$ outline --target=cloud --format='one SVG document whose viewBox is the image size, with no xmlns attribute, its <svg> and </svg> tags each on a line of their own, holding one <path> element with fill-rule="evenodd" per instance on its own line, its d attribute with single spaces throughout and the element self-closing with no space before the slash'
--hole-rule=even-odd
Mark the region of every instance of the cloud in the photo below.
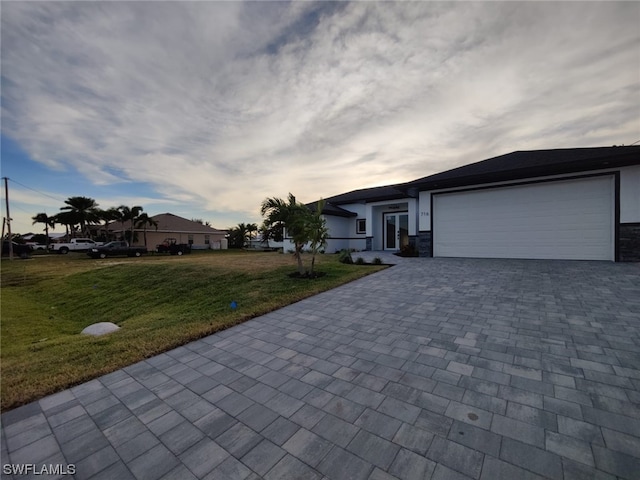
<svg viewBox="0 0 640 480">
<path fill-rule="evenodd" d="M 552 3 L 358 2 L 354 3 L 268 2 L 115 2 L 12 2 L 2 5 L 2 128 L 37 161 L 57 170 L 78 171 L 97 186 L 123 182 L 123 178 L 153 185 L 160 196 L 210 210 L 255 215 L 264 196 L 285 196 L 289 190 L 305 201 L 358 188 L 408 180 L 518 149 L 588 146 L 634 142 L 640 134 L 637 21 L 640 5 L 633 3 Z"/>
</svg>

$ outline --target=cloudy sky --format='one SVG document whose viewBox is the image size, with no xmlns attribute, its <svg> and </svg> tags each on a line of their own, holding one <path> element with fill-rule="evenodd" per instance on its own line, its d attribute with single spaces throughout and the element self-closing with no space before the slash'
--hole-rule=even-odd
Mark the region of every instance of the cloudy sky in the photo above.
<svg viewBox="0 0 640 480">
<path fill-rule="evenodd" d="M 169 212 L 189 218 L 201 218 L 221 229 L 243 222 L 259 222 L 259 204 L 267 195 L 284 197 L 291 191 L 304 203 L 355 189 L 407 181 L 515 150 L 632 144 L 640 139 L 640 2 L 591 2 L 336 2 L 1 2 L 2 175 L 9 177 L 13 231 L 37 231 L 29 219 L 38 212 L 57 213 L 67 197 L 80 195 L 95 198 L 101 207 L 142 205 L 149 214 Z"/>
</svg>

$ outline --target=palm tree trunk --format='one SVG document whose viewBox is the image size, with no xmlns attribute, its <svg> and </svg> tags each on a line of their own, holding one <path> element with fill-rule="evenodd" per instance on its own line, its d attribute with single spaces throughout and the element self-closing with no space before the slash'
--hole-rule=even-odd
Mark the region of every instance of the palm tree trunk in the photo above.
<svg viewBox="0 0 640 480">
<path fill-rule="evenodd" d="M 296 252 L 296 257 L 298 265 L 298 271 L 300 275 L 304 275 L 304 269 L 301 256 L 304 245 L 300 245 L 296 244 L 295 246 Z"/>
</svg>

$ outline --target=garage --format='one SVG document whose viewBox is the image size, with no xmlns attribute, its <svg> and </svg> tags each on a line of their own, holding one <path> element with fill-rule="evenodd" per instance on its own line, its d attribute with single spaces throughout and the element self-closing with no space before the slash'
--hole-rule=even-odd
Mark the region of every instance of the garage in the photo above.
<svg viewBox="0 0 640 480">
<path fill-rule="evenodd" d="M 612 174 L 568 180 L 559 180 L 491 188 L 473 189 L 432 195 L 432 210 L 433 256 L 440 257 L 513 258 L 549 259 L 615 260 L 615 180 Z"/>
</svg>

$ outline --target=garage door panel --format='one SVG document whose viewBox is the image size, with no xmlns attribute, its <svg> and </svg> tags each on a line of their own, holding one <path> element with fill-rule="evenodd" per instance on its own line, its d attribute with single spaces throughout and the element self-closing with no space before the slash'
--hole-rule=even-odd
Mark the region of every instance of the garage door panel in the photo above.
<svg viewBox="0 0 640 480">
<path fill-rule="evenodd" d="M 544 258 L 613 260 L 613 181 L 611 176 L 565 181 L 559 181 L 528 185 L 434 195 L 433 222 L 434 256 L 460 256 L 492 258 Z"/>
</svg>

